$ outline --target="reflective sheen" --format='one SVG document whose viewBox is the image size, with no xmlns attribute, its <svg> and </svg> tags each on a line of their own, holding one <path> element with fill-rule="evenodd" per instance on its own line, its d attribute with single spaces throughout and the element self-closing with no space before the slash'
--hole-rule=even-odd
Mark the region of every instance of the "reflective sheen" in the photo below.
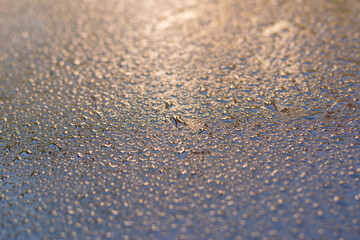
<svg viewBox="0 0 360 240">
<path fill-rule="evenodd" d="M 360 2 L 356 0 L 271 0 L 242 1 L 232 0 L 177 1 L 169 0 L 80 0 L 72 1 L 2 0 L 0 7 L 0 239 L 360 239 Z"/>
</svg>

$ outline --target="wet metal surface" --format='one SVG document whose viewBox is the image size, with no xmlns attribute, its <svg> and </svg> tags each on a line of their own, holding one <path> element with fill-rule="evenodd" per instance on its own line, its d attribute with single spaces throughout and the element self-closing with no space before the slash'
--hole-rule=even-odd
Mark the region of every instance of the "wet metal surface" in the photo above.
<svg viewBox="0 0 360 240">
<path fill-rule="evenodd" d="M 354 0 L 287 1 L 283 0 L 229 1 L 91 0 L 37 1 L 1 0 L 0 6 L 0 239 L 360 239 L 360 1 Z"/>
</svg>

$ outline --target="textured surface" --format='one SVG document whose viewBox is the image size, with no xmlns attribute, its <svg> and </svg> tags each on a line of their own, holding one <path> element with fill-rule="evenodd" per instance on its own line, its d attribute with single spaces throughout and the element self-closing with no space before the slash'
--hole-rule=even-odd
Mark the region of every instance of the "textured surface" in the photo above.
<svg viewBox="0 0 360 240">
<path fill-rule="evenodd" d="M 235 0 L 174 1 L 140 0 L 34 1 L 0 0 L 0 239 L 146 239 L 360 239 L 360 2 L 356 0 L 301 1 Z"/>
</svg>

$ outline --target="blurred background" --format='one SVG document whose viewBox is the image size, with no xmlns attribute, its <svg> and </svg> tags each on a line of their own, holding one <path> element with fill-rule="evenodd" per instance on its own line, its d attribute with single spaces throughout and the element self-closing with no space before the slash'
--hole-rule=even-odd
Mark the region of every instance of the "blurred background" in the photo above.
<svg viewBox="0 0 360 240">
<path fill-rule="evenodd" d="M 228 0 L 143 1 L 133 0 L 78 0 L 74 1 L 0 0 L 0 239 L 358 239 L 360 235 L 360 162 L 359 139 L 360 16 L 360 2 L 356 0 L 321 0 L 317 1 L 293 0 L 252 1 Z"/>
</svg>

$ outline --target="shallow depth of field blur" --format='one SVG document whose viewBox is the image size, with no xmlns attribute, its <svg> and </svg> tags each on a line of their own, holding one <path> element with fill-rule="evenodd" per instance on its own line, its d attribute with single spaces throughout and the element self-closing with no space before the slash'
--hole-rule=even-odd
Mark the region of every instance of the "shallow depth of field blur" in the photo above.
<svg viewBox="0 0 360 240">
<path fill-rule="evenodd" d="M 345 239 L 360 239 L 360 0 L 183 0 L 64 0 L 60 1 L 30 0 L 0 0 L 0 239 Z"/>
</svg>

